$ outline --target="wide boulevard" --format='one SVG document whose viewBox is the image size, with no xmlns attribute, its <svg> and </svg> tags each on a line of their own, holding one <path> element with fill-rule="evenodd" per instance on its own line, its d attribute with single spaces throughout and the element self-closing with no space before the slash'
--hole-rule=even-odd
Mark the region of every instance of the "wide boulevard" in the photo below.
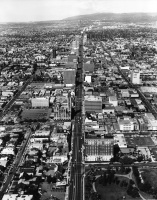
<svg viewBox="0 0 157 200">
<path fill-rule="evenodd" d="M 76 75 L 75 90 L 75 118 L 73 134 L 73 146 L 72 153 L 71 172 L 70 185 L 69 196 L 69 200 L 82 200 L 83 198 L 83 178 L 82 173 L 83 169 L 82 158 L 82 145 L 83 141 L 82 128 L 82 101 L 83 81 L 83 46 L 82 39 L 81 39 L 79 47 L 79 50 L 78 63 Z"/>
</svg>

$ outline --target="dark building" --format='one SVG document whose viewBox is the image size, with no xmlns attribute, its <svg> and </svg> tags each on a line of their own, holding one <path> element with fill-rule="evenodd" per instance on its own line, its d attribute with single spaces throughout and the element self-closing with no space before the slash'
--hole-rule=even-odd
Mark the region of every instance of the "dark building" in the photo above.
<svg viewBox="0 0 157 200">
<path fill-rule="evenodd" d="M 64 84 L 75 84 L 75 76 L 76 72 L 75 69 L 68 69 L 64 71 Z"/>
<path fill-rule="evenodd" d="M 56 58 L 56 49 L 53 49 L 53 58 Z"/>
</svg>

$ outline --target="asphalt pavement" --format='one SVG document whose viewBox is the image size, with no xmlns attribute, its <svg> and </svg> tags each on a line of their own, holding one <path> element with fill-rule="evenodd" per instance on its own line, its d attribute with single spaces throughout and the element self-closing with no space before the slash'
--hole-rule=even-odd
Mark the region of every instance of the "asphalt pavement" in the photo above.
<svg viewBox="0 0 157 200">
<path fill-rule="evenodd" d="M 76 111 L 75 118 L 74 126 L 73 145 L 72 155 L 71 170 L 70 186 L 69 195 L 69 200 L 82 200 L 83 198 L 83 171 L 84 167 L 82 163 L 82 146 L 83 142 L 82 137 L 82 100 L 83 80 L 83 43 L 80 43 L 79 52 L 79 57 L 80 57 L 77 70 L 77 76 L 79 76 L 79 81 L 76 76 L 75 88 L 76 86 L 75 95 L 75 113 Z"/>
</svg>

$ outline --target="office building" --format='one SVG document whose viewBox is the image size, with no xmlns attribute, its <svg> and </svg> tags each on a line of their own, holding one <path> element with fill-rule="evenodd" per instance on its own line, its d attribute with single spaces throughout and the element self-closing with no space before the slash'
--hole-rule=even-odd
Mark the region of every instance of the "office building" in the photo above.
<svg viewBox="0 0 157 200">
<path fill-rule="evenodd" d="M 56 49 L 53 49 L 53 58 L 56 58 L 57 53 L 56 55 Z"/>
<path fill-rule="evenodd" d="M 83 44 L 86 44 L 87 40 L 87 34 L 84 34 L 83 39 Z"/>
<path fill-rule="evenodd" d="M 113 155 L 113 147 L 114 141 L 113 136 L 105 136 L 101 138 L 85 138 L 85 161 L 109 161 Z"/>
<path fill-rule="evenodd" d="M 118 123 L 121 131 L 133 131 L 134 129 L 134 123 L 132 119 L 128 117 L 126 117 L 122 119 L 118 119 Z"/>
<path fill-rule="evenodd" d="M 134 70 L 131 74 L 131 82 L 134 84 L 140 84 L 141 82 L 140 76 L 140 72 L 136 72 Z"/>
<path fill-rule="evenodd" d="M 80 40 L 80 36 L 78 35 L 76 35 L 74 41 L 72 41 L 71 46 L 71 52 L 78 55 L 78 52 Z"/>
</svg>

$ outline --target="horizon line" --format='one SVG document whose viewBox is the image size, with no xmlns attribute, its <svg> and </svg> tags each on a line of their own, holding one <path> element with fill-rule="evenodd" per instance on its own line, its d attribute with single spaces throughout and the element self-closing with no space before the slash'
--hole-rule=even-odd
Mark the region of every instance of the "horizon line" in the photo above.
<svg viewBox="0 0 157 200">
<path fill-rule="evenodd" d="M 15 23 L 36 23 L 43 22 L 58 21 L 63 21 L 69 18 L 81 16 L 87 15 L 100 14 L 106 14 L 104 13 L 109 14 L 130 14 L 137 13 L 141 14 L 140 13 L 144 14 L 148 14 L 152 15 L 150 14 L 156 14 L 157 16 L 157 12 L 147 12 L 137 11 L 139 12 L 133 11 L 135 12 L 97 12 L 86 14 L 75 15 L 71 16 L 61 19 L 53 19 L 55 20 L 51 19 L 44 20 L 28 21 L 8 21 L 0 22 L 0 24 L 4 24 Z"/>
</svg>

